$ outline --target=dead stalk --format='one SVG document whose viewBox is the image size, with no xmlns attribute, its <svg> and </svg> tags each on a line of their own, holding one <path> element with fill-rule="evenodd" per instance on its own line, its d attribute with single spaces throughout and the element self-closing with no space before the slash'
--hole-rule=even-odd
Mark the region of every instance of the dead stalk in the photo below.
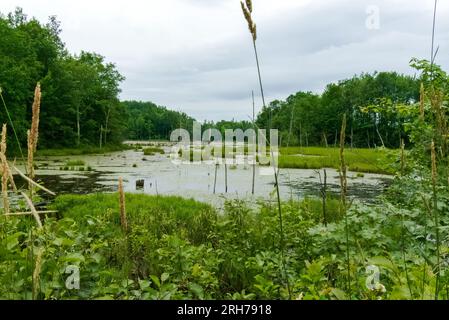
<svg viewBox="0 0 449 320">
<path fill-rule="evenodd" d="M 27 204 L 30 209 L 31 213 L 35 219 L 39 229 L 42 229 L 43 227 L 40 217 L 38 213 L 33 204 L 32 200 L 23 192 L 21 193 L 27 203 Z"/>
<path fill-rule="evenodd" d="M 4 124 L 2 128 L 1 141 L 0 148 L 2 179 L 2 195 L 3 201 L 4 213 L 7 214 L 9 213 L 9 207 L 8 192 L 7 188 L 9 175 L 8 171 L 8 167 L 6 159 L 6 137 L 7 131 L 6 124 Z"/>
<path fill-rule="evenodd" d="M 15 166 L 13 166 L 13 168 L 17 173 L 20 176 L 29 183 L 51 195 L 56 196 L 56 193 L 53 192 L 36 182 L 32 180 L 29 178 L 24 174 Z"/>
</svg>

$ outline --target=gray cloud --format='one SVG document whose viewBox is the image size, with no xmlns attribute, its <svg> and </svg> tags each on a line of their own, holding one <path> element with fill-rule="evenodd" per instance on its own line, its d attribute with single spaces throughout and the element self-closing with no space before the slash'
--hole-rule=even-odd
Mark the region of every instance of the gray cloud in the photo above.
<svg viewBox="0 0 449 320">
<path fill-rule="evenodd" d="M 177 110 L 182 110 L 201 120 L 246 119 L 251 109 L 250 92 L 255 89 L 260 107 L 257 77 L 251 40 L 241 13 L 238 0 L 136 0 L 108 2 L 83 0 L 68 3 L 54 0 L 32 1 L 2 0 L 0 11 L 10 11 L 16 6 L 22 6 L 28 14 L 43 19 L 55 13 L 63 23 L 63 38 L 71 52 L 78 52 L 82 49 L 99 52 L 115 63 L 128 80 L 123 85 L 122 99 L 150 100 Z M 283 99 L 299 90 L 321 92 L 326 84 L 363 72 L 384 71 L 397 71 L 409 74 L 415 73 L 407 64 L 412 57 L 428 58 L 430 54 L 430 37 L 432 18 L 433 0 L 285 0 L 281 1 L 254 0 L 255 16 L 259 34 L 258 44 L 265 87 L 268 100 Z M 449 13 L 449 2 L 440 0 L 436 40 L 440 47 L 438 63 L 449 68 L 449 23 L 446 18 Z M 367 17 L 366 8 L 371 5 L 377 6 L 380 11 L 380 30 L 368 30 L 365 25 Z"/>
</svg>

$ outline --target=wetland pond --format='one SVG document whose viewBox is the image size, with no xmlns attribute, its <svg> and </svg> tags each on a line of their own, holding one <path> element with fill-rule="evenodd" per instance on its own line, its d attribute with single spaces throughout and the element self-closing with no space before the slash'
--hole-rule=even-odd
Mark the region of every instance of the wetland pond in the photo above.
<svg viewBox="0 0 449 320">
<path fill-rule="evenodd" d="M 174 164 L 169 157 L 170 146 L 164 145 L 166 154 L 144 155 L 142 150 L 129 150 L 99 155 L 64 156 L 41 157 L 36 160 L 37 169 L 36 173 L 38 181 L 57 194 L 85 194 L 103 192 L 117 192 L 119 176 L 123 178 L 125 191 L 131 193 L 139 193 L 155 195 L 174 195 L 209 203 L 219 208 L 229 199 L 239 199 L 253 204 L 260 200 L 275 201 L 273 168 L 263 167 L 256 167 L 255 194 L 252 196 L 252 165 L 228 166 L 228 189 L 225 193 L 225 172 L 224 165 L 219 165 L 217 172 L 216 191 L 214 195 L 215 165 L 199 164 Z M 320 196 L 321 184 L 319 171 L 306 169 L 280 169 L 279 174 L 280 193 L 282 200 L 300 200 L 309 196 Z M 377 174 L 358 174 L 354 172 L 348 172 L 348 193 L 351 198 L 367 202 L 376 201 L 376 196 L 380 195 L 389 184 L 393 177 Z M 338 194 L 340 189 L 338 171 L 334 169 L 327 169 L 327 186 L 329 194 Z M 20 184 L 24 182 L 17 178 Z M 18 165 L 23 169 L 24 164 Z"/>
</svg>

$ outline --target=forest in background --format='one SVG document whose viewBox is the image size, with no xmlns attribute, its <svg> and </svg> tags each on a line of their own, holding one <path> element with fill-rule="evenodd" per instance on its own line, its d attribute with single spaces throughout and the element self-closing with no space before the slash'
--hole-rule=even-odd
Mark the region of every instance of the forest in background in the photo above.
<svg viewBox="0 0 449 320">
<path fill-rule="evenodd" d="M 34 88 L 37 82 L 42 83 L 42 107 L 40 148 L 45 149 L 116 144 L 126 139 L 146 140 L 151 139 L 168 139 L 173 130 L 180 127 L 191 130 L 194 119 L 186 114 L 168 109 L 150 102 L 119 101 L 120 85 L 125 79 L 117 69 L 115 64 L 107 62 L 105 58 L 97 53 L 83 52 L 75 56 L 69 53 L 60 37 L 60 24 L 55 17 L 50 17 L 47 23 L 43 24 L 33 18 L 29 19 L 20 8 L 13 13 L 0 17 L 0 84 L 5 105 L 0 110 L 0 119 L 3 124 L 13 122 L 20 142 L 26 145 L 26 130 L 30 122 Z M 409 143 L 404 127 L 410 118 L 391 107 L 398 104 L 411 105 L 419 100 L 420 88 L 418 79 L 393 72 L 381 72 L 372 74 L 363 73 L 352 78 L 329 84 L 321 95 L 308 92 L 299 92 L 290 96 L 284 101 L 274 100 L 257 115 L 256 123 L 258 127 L 280 129 L 283 146 L 337 145 L 342 113 L 348 114 L 348 131 L 347 143 L 359 148 L 384 146 L 390 148 L 399 148 L 401 139 Z M 240 128 L 245 130 L 252 127 L 251 121 L 225 121 L 205 122 L 202 129 L 217 128 L 221 131 Z M 17 149 L 16 143 L 10 142 L 12 150 Z M 252 107 L 249 101 L 248 110 Z"/>
</svg>

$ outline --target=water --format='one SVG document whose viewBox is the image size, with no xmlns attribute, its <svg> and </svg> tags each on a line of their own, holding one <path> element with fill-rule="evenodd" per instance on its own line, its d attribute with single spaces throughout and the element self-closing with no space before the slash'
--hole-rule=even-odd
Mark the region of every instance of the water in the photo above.
<svg viewBox="0 0 449 320">
<path fill-rule="evenodd" d="M 225 173 L 224 166 L 219 166 L 217 173 L 216 191 L 214 195 L 214 186 L 215 166 L 202 164 L 174 165 L 168 155 L 170 148 L 166 146 L 167 155 L 144 156 L 142 151 L 131 150 L 101 155 L 38 158 L 36 162 L 38 166 L 36 173 L 38 181 L 57 194 L 86 194 L 100 192 L 117 192 L 118 178 L 124 178 L 124 187 L 126 192 L 159 195 L 175 195 L 206 202 L 218 207 L 222 206 L 226 199 L 239 199 L 254 203 L 260 200 L 275 201 L 273 168 L 256 167 L 256 175 L 255 194 L 252 196 L 252 167 L 248 165 L 244 166 L 228 167 L 228 193 L 225 192 Z M 280 194 L 283 200 L 295 199 L 300 200 L 307 196 L 319 196 L 321 186 L 318 172 L 314 170 L 292 169 L 281 169 L 279 175 Z M 385 189 L 392 177 L 376 174 L 364 174 L 364 177 L 358 177 L 356 172 L 348 172 L 348 193 L 350 197 L 371 202 Z M 327 168 L 329 193 L 339 194 L 339 176 L 337 170 Z M 81 160 L 85 162 L 84 168 L 91 167 L 93 171 L 67 171 L 61 170 L 67 162 Z"/>
</svg>

